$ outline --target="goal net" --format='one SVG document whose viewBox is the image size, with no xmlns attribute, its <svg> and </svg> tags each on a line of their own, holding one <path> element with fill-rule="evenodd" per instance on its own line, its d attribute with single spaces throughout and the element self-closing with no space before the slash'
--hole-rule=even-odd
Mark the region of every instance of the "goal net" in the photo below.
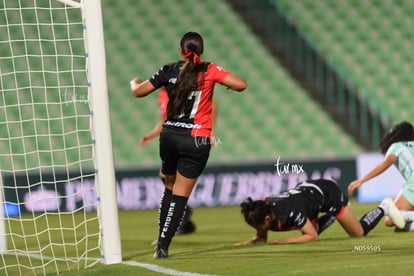
<svg viewBox="0 0 414 276">
<path fill-rule="evenodd" d="M 100 0 L 0 0 L 0 204 L 0 275 L 33 274 L 51 274 L 87 268 L 99 262 L 108 263 L 119 263 L 121 259 L 115 187 L 106 85 L 105 61 Z M 105 178 L 105 186 L 100 184 Z"/>
</svg>

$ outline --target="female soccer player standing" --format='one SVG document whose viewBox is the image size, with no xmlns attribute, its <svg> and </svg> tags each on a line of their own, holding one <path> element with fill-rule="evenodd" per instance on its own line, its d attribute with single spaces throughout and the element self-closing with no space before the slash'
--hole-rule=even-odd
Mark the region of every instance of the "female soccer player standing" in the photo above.
<svg viewBox="0 0 414 276">
<path fill-rule="evenodd" d="M 349 194 L 352 195 L 353 191 L 359 187 L 365 182 L 381 174 L 394 164 L 404 177 L 406 182 L 404 184 L 400 193 L 395 200 L 395 204 L 399 210 L 403 210 L 410 211 L 414 210 L 414 130 L 413 126 L 410 122 L 403 121 L 392 128 L 389 133 L 385 134 L 381 140 L 380 143 L 381 152 L 385 155 L 383 161 L 364 176 L 350 183 L 348 187 Z M 399 228 L 403 228 L 406 220 L 409 221 L 414 221 L 414 215 L 410 212 L 404 212 L 404 216 L 400 214 L 400 220 L 392 222 L 387 216 L 385 220 L 386 225 L 391 226 L 395 225 Z M 383 201 L 391 201 L 392 199 L 388 198 Z M 383 213 L 378 216 L 384 216 Z"/>
<path fill-rule="evenodd" d="M 168 91 L 164 87 L 160 89 L 158 96 L 159 120 L 153 129 L 148 133 L 143 136 L 140 141 L 140 144 L 144 146 L 148 144 L 156 137 L 158 137 L 162 130 L 164 122 L 167 118 L 167 108 L 169 99 L 168 96 Z M 185 214 L 179 227 L 175 235 L 182 234 L 193 233 L 196 229 L 195 223 L 191 220 L 192 208 L 187 205 L 185 210 Z M 213 100 L 212 107 L 212 112 L 211 116 L 212 120 L 211 136 L 212 142 L 212 146 L 216 140 L 215 133 L 216 124 L 217 104 L 215 100 Z M 160 171 L 159 175 L 165 186 L 165 176 Z"/>
<path fill-rule="evenodd" d="M 215 83 L 222 84 L 235 91 L 242 91 L 248 86 L 245 80 L 212 63 L 202 61 L 200 57 L 203 53 L 204 48 L 202 36 L 195 32 L 188 32 L 181 38 L 179 51 L 183 60 L 171 64 L 165 65 L 155 74 L 150 79 L 142 82 L 138 77 L 131 81 L 131 89 L 135 97 L 143 97 L 164 86 L 168 92 L 169 100 L 167 110 L 167 119 L 164 123 L 160 138 L 160 155 L 162 163 L 161 171 L 166 177 L 166 187 L 161 200 L 159 216 L 159 234 L 157 246 L 154 256 L 156 258 L 167 258 L 169 246 L 184 214 L 186 204 L 198 177 L 202 172 L 209 157 L 212 120 L 211 116 L 213 95 Z"/>
</svg>

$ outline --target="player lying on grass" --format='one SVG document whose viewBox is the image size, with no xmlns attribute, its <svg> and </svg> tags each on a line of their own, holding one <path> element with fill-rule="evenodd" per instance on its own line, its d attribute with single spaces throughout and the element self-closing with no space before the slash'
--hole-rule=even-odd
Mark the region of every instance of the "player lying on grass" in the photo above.
<svg viewBox="0 0 414 276">
<path fill-rule="evenodd" d="M 278 231 L 301 230 L 302 235 L 272 241 L 271 244 L 300 243 L 316 241 L 321 233 L 337 219 L 348 235 L 352 237 L 359 237 L 367 235 L 377 224 L 382 217 L 377 214 L 386 214 L 392 219 L 400 215 L 392 200 L 385 200 L 376 208 L 365 214 L 360 221 L 357 220 L 348 205 L 348 199 L 342 192 L 334 181 L 325 179 L 320 179 L 316 180 L 309 180 L 297 184 L 295 188 L 279 195 L 267 197 L 262 200 L 257 200 L 253 201 L 250 197 L 240 204 L 242 213 L 247 224 L 256 229 L 256 235 L 253 239 L 233 244 L 237 246 L 241 245 L 267 243 L 268 231 Z M 321 213 L 325 214 L 318 218 Z"/>
</svg>

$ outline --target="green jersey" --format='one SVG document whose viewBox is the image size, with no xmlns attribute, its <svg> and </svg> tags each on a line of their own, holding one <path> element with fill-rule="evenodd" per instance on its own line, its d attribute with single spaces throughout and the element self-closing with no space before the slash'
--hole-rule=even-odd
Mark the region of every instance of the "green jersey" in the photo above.
<svg viewBox="0 0 414 276">
<path fill-rule="evenodd" d="M 398 157 L 395 162 L 395 165 L 401 173 L 406 180 L 411 179 L 409 178 L 414 178 L 414 141 L 409 141 L 407 142 L 397 142 L 392 144 L 387 151 L 386 155 L 392 154 Z"/>
</svg>

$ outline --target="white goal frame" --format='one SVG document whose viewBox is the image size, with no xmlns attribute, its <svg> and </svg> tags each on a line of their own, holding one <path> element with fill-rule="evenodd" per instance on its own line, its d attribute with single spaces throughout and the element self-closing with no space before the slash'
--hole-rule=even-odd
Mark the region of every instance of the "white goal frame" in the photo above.
<svg viewBox="0 0 414 276">
<path fill-rule="evenodd" d="M 113 264 L 122 262 L 122 255 L 117 204 L 115 175 L 113 158 L 112 137 L 110 123 L 110 115 L 107 84 L 106 63 L 101 0 L 83 0 L 84 18 L 86 27 L 85 32 L 85 39 L 89 62 L 88 71 L 91 93 L 90 92 L 93 112 L 93 127 L 94 137 L 98 137 L 95 143 L 96 164 L 98 169 L 96 180 L 98 195 L 100 200 L 98 214 L 101 225 L 101 230 L 103 249 L 103 258 L 105 264 Z"/>
</svg>

